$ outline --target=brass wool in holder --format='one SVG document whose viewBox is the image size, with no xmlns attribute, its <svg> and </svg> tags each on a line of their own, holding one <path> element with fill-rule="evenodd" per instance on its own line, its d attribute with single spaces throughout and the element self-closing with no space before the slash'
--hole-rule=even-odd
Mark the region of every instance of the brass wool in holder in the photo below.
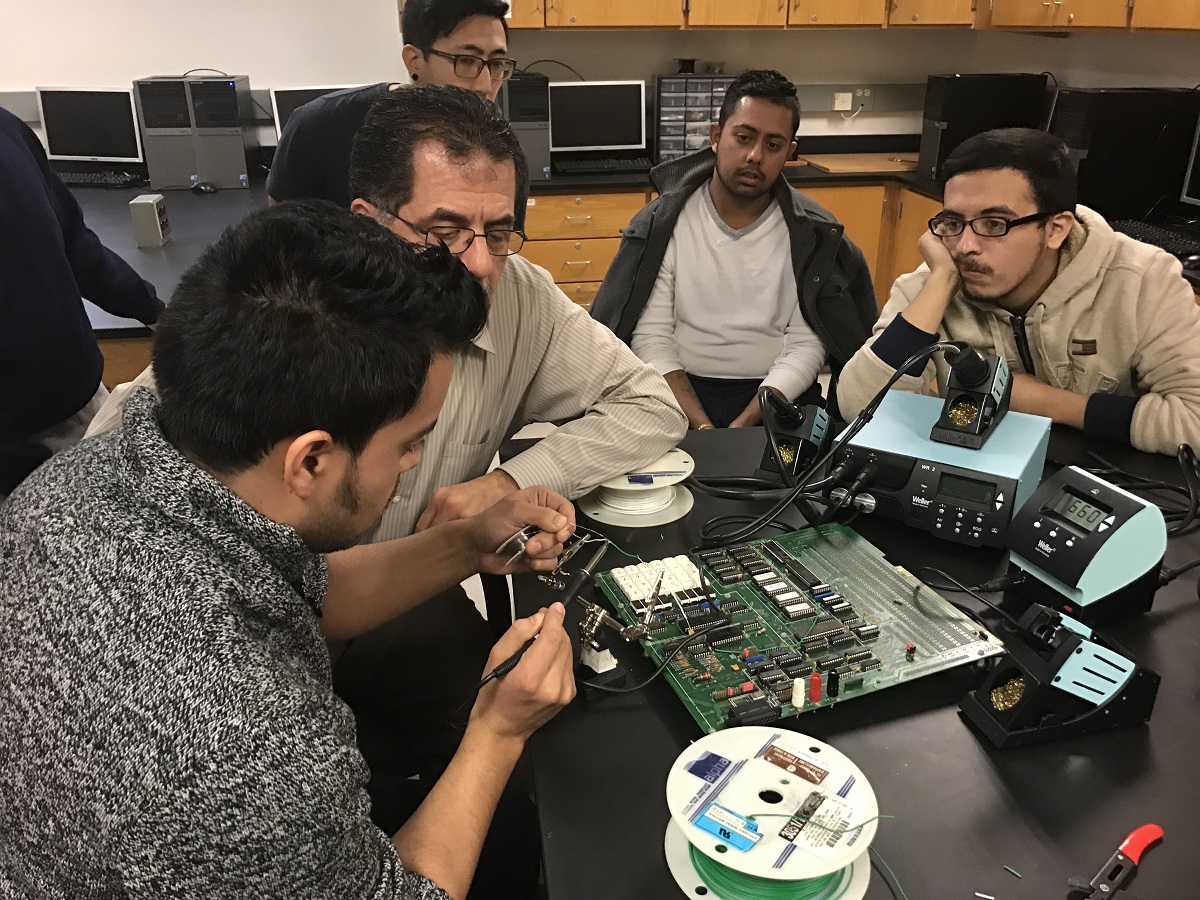
<svg viewBox="0 0 1200 900">
<path fill-rule="evenodd" d="M 992 356 L 984 357 L 964 342 L 954 342 L 961 349 L 956 353 L 947 353 L 946 358 L 951 367 L 946 389 L 946 396 L 941 415 L 930 433 L 930 440 L 976 449 L 982 447 L 995 427 L 1008 411 L 1011 397 L 1011 375 L 1003 358 Z"/>
</svg>

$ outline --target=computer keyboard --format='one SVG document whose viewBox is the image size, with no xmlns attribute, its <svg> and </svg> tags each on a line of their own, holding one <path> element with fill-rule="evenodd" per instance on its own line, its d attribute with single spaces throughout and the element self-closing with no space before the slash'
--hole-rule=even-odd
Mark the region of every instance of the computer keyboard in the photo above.
<svg viewBox="0 0 1200 900">
<path fill-rule="evenodd" d="M 650 160 L 644 156 L 635 158 L 577 159 L 556 160 L 553 164 L 555 174 L 566 176 L 572 175 L 637 174 L 649 172 L 651 165 Z"/>
<path fill-rule="evenodd" d="M 1193 238 L 1177 230 L 1155 226 L 1136 220 L 1117 220 L 1110 223 L 1114 230 L 1146 243 L 1156 246 L 1181 259 L 1200 254 L 1200 236 Z"/>
<path fill-rule="evenodd" d="M 144 184 L 146 179 L 139 175 L 127 172 L 107 171 L 93 171 L 89 172 L 61 172 L 57 173 L 60 179 L 67 185 L 73 187 L 91 187 L 124 188 L 138 187 Z"/>
</svg>

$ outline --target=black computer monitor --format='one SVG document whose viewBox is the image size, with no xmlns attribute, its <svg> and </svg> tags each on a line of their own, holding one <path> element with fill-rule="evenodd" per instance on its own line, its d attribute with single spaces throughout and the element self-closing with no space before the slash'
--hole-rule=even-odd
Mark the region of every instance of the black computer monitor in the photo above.
<svg viewBox="0 0 1200 900">
<path fill-rule="evenodd" d="M 577 81 L 573 82 L 551 82 L 549 86 L 550 108 L 550 151 L 583 151 L 644 150 L 646 145 L 645 81 Z"/>
<path fill-rule="evenodd" d="M 143 156 L 132 91 L 118 88 L 49 88 L 37 87 L 36 92 L 41 122 L 45 132 L 49 159 L 61 161 L 77 161 L 141 163 Z"/>
<path fill-rule="evenodd" d="M 1200 207 L 1200 124 L 1198 124 L 1188 168 L 1185 176 L 1183 188 L 1180 198 L 1181 202 Z"/>
<path fill-rule="evenodd" d="M 317 98 L 333 92 L 349 88 L 359 87 L 361 85 L 342 85 L 338 86 L 326 86 L 275 88 L 270 89 L 270 95 L 273 115 L 276 127 L 277 137 L 280 137 L 288 119 L 299 107 Z"/>
</svg>

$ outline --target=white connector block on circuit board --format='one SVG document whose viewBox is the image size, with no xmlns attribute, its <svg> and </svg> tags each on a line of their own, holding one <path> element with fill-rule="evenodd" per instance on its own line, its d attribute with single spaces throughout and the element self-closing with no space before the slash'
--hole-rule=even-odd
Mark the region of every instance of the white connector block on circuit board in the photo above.
<svg viewBox="0 0 1200 900">
<path fill-rule="evenodd" d="M 648 599 L 661 572 L 663 577 L 658 592 L 663 597 L 684 591 L 698 589 L 701 585 L 699 568 L 687 556 L 681 555 L 615 569 L 609 573 L 631 602 L 641 603 Z"/>
</svg>

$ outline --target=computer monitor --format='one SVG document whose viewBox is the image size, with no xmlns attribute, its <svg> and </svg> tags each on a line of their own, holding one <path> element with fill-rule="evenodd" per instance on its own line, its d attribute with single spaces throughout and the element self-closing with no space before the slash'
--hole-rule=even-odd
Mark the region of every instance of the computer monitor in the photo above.
<svg viewBox="0 0 1200 900">
<path fill-rule="evenodd" d="M 645 81 L 597 81 L 551 82 L 549 86 L 550 108 L 550 151 L 586 151 L 641 150 L 646 148 L 646 120 Z"/>
<path fill-rule="evenodd" d="M 338 86 L 325 86 L 278 88 L 270 88 L 270 96 L 273 116 L 277 134 L 277 138 L 280 137 L 288 119 L 299 107 L 317 98 L 336 91 L 357 87 L 362 85 L 340 85 Z"/>
<path fill-rule="evenodd" d="M 1185 176 L 1183 188 L 1180 198 L 1181 202 L 1200 207 L 1200 123 L 1198 126 L 1194 140 L 1188 168 Z"/>
<path fill-rule="evenodd" d="M 132 91 L 127 88 L 107 88 L 35 87 L 41 123 L 45 130 L 49 160 L 130 163 L 142 163 L 143 156 Z"/>
</svg>

